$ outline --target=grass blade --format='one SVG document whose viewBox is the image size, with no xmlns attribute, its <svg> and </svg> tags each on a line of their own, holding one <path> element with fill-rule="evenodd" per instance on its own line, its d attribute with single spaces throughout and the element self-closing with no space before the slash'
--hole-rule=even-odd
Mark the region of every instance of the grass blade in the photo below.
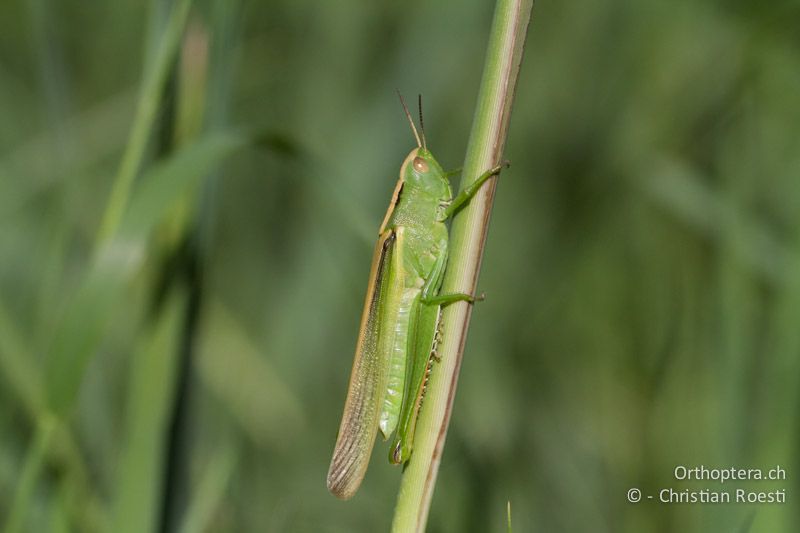
<svg viewBox="0 0 800 533">
<path fill-rule="evenodd" d="M 128 394 L 126 420 L 127 424 L 125 442 L 118 468 L 119 478 L 115 488 L 116 492 L 112 525 L 113 530 L 118 532 L 142 533 L 154 530 L 161 496 L 161 484 L 162 466 L 170 409 L 173 399 L 178 354 L 177 345 L 180 333 L 182 311 L 185 306 L 183 297 L 173 296 L 166 306 L 152 331 L 145 337 L 132 365 Z"/>
<path fill-rule="evenodd" d="M 148 139 L 161 104 L 161 95 L 175 57 L 187 19 L 192 0 L 179 0 L 170 17 L 152 66 L 146 73 L 134 120 L 124 154 L 118 170 L 97 238 L 97 248 L 113 237 L 125 212 L 135 178 L 141 168 Z"/>
<path fill-rule="evenodd" d="M 104 245 L 87 275 L 66 307 L 61 323 L 57 326 L 46 371 L 46 381 L 50 406 L 55 412 L 66 413 L 72 408 L 86 367 L 99 342 L 113 312 L 123 295 L 127 284 L 143 263 L 145 256 L 146 239 L 150 232 L 166 214 L 185 194 L 194 189 L 206 174 L 234 151 L 248 143 L 248 137 L 237 133 L 223 132 L 204 137 L 180 150 L 166 161 L 156 166 L 142 178 L 119 229 L 119 235 Z"/>
<path fill-rule="evenodd" d="M 52 417 L 44 417 L 36 428 L 33 445 L 29 447 L 28 451 L 17 488 L 4 529 L 4 533 L 16 533 L 23 530 L 24 523 L 36 485 L 37 480 L 42 469 L 47 451 L 56 428 L 56 420 Z"/>
</svg>

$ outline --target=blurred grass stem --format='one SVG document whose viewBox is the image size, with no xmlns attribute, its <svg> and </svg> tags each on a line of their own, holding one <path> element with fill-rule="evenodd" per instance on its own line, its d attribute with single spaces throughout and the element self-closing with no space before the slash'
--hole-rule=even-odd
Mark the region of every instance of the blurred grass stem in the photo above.
<svg viewBox="0 0 800 533">
<path fill-rule="evenodd" d="M 145 77 L 129 137 L 100 226 L 95 249 L 98 250 L 113 237 L 121 222 L 130 196 L 133 183 L 142 165 L 149 136 L 160 107 L 161 93 L 171 70 L 187 19 L 192 0 L 179 0 L 172 12 L 151 66 L 145 73 Z"/>
<path fill-rule="evenodd" d="M 15 533 L 23 530 L 22 527 L 28 515 L 32 496 L 36 487 L 36 483 L 44 463 L 49 446 L 56 428 L 57 422 L 54 416 L 44 416 L 39 421 L 36 428 L 33 444 L 29 447 L 8 517 L 4 529 L 4 533 Z"/>
<path fill-rule="evenodd" d="M 441 362 L 432 373 L 414 444 L 414 454 L 403 474 L 393 523 L 393 532 L 424 531 L 448 426 L 472 307 L 464 302 L 446 307 L 443 317 L 444 324 L 441 351 Z M 464 165 L 461 190 L 487 169 L 496 166 L 501 162 L 515 89 L 532 7 L 532 0 L 498 0 L 493 20 L 479 96 Z M 475 293 L 496 183 L 494 177 L 454 219 L 451 228 L 451 254 L 441 293 Z"/>
</svg>

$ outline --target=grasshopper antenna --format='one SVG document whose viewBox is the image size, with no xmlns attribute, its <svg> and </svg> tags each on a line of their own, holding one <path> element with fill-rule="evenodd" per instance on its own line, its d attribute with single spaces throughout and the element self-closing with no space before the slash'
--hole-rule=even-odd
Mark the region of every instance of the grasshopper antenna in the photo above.
<svg viewBox="0 0 800 533">
<path fill-rule="evenodd" d="M 426 143 L 424 128 L 423 114 L 422 107 L 422 96 L 420 93 L 418 96 L 418 104 L 420 124 L 420 128 L 422 135 L 422 145 L 423 149 L 427 150 Z"/>
<path fill-rule="evenodd" d="M 409 111 L 403 98 L 401 93 L 397 90 L 396 90 L 399 97 L 406 116 L 412 129 L 414 135 L 417 143 L 418 147 L 423 147 L 423 143 L 420 141 L 420 137 L 414 123 Z"/>
</svg>

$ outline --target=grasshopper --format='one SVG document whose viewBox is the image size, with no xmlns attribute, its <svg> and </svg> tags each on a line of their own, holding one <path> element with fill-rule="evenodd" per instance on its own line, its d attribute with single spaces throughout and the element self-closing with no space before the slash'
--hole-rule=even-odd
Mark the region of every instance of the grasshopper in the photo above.
<svg viewBox="0 0 800 533">
<path fill-rule="evenodd" d="M 396 432 L 388 457 L 392 464 L 405 464 L 411 457 L 417 420 L 433 365 L 438 358 L 437 347 L 441 333 L 443 306 L 459 301 L 474 302 L 475 296 L 461 293 L 439 294 L 448 259 L 448 229 L 445 222 L 470 200 L 487 180 L 500 173 L 501 167 L 492 168 L 483 174 L 454 198 L 447 176 L 426 145 L 422 115 L 421 96 L 419 103 L 421 137 L 400 94 L 399 97 L 417 144 L 404 160 L 391 201 L 380 228 L 372 259 L 369 281 L 345 406 L 327 478 L 328 490 L 340 499 L 349 499 L 357 490 L 365 474 L 377 432 L 386 440 Z"/>
</svg>

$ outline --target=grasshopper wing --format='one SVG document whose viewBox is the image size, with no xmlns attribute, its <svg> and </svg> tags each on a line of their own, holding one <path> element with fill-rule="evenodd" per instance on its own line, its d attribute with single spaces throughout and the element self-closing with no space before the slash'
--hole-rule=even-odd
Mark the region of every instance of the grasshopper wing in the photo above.
<svg viewBox="0 0 800 533">
<path fill-rule="evenodd" d="M 398 268 L 396 248 L 397 235 L 392 228 L 382 233 L 376 245 L 373 257 L 368 288 L 344 411 L 327 478 L 327 486 L 330 492 L 342 499 L 348 499 L 356 492 L 366 472 L 377 431 L 381 407 L 388 377 L 391 343 L 380 333 L 387 330 L 383 326 L 395 314 L 398 300 L 396 287 L 401 283 L 402 269 Z"/>
</svg>

